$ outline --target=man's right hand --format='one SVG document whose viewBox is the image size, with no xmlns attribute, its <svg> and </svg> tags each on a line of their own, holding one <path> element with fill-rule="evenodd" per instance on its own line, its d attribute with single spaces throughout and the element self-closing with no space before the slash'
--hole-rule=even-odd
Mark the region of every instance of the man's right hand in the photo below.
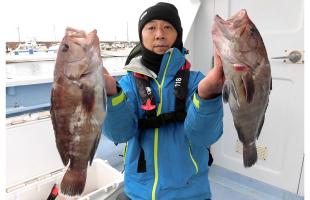
<svg viewBox="0 0 310 200">
<path fill-rule="evenodd" d="M 102 71 L 102 75 L 105 81 L 105 87 L 107 95 L 108 96 L 112 96 L 116 94 L 117 94 L 116 80 L 111 76 L 109 74 L 107 70 L 103 67 L 104 69 Z"/>
<path fill-rule="evenodd" d="M 215 65 L 208 73 L 206 77 L 199 82 L 198 87 L 198 94 L 201 98 L 206 99 L 212 98 L 216 95 L 220 94 L 222 91 L 223 86 L 225 79 L 222 63 L 221 59 L 216 49 L 215 48 L 214 53 Z"/>
</svg>

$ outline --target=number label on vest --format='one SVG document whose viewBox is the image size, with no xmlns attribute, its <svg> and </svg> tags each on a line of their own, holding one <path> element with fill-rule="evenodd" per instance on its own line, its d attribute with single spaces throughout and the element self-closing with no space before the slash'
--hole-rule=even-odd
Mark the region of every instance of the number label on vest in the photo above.
<svg viewBox="0 0 310 200">
<path fill-rule="evenodd" d="M 182 78 L 176 78 L 175 85 L 175 87 L 177 87 L 181 86 Z"/>
</svg>

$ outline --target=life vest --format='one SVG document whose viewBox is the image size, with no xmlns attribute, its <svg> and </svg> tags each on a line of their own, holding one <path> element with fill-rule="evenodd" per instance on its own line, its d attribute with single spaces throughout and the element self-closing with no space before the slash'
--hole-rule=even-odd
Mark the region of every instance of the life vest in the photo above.
<svg viewBox="0 0 310 200">
<path fill-rule="evenodd" d="M 188 83 L 190 71 L 190 63 L 186 60 L 184 65 L 177 73 L 175 77 L 175 82 L 174 86 L 175 94 L 175 111 L 167 113 L 163 113 L 156 117 L 156 109 L 155 98 L 152 93 L 149 77 L 138 73 L 133 73 L 135 80 L 137 89 L 142 102 L 141 109 L 146 113 L 146 118 L 139 119 L 139 128 L 142 130 L 149 128 L 158 128 L 169 123 L 174 122 L 183 122 L 186 116 L 185 105 L 188 92 Z"/>
</svg>

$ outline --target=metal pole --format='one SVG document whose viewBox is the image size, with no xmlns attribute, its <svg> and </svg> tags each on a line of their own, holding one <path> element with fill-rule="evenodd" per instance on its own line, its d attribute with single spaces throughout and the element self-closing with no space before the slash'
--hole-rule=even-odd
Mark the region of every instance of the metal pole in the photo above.
<svg viewBox="0 0 310 200">
<path fill-rule="evenodd" d="M 129 39 L 128 26 L 128 20 L 126 24 L 127 26 L 127 41 L 129 44 Z"/>
<path fill-rule="evenodd" d="M 20 44 L 20 31 L 19 24 L 17 28 L 18 34 L 18 40 Z"/>
<path fill-rule="evenodd" d="M 56 37 L 55 24 L 53 24 L 54 37 L 54 41 L 56 42 Z"/>
</svg>

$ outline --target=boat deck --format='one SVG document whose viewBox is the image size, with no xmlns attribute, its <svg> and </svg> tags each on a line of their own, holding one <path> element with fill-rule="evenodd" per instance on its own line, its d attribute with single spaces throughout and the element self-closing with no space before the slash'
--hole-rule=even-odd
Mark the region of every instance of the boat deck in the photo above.
<svg viewBox="0 0 310 200">
<path fill-rule="evenodd" d="M 303 200 L 304 198 L 283 190 L 237 173 L 219 166 L 211 165 L 209 173 L 209 178 L 212 192 L 213 196 L 212 200 Z M 110 141 L 106 138 L 102 136 L 97 152 L 96 156 L 106 160 L 115 168 L 120 171 L 124 170 L 123 169 L 123 162 L 121 156 L 123 152 L 124 144 L 120 144 L 116 146 Z"/>
<path fill-rule="evenodd" d="M 211 186 L 211 190 L 213 194 L 213 200 L 273 200 L 303 200 L 304 198 L 299 196 L 280 189 L 275 187 L 239 174 L 215 165 L 210 168 L 209 177 Z"/>
</svg>

